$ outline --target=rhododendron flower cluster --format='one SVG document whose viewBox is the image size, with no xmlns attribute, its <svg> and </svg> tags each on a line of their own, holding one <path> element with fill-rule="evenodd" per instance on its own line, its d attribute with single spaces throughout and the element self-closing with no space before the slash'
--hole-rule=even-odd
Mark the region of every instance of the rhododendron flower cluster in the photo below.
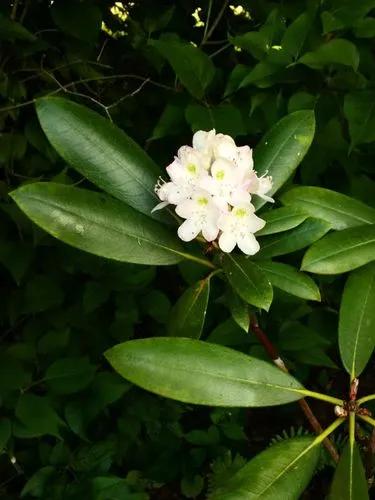
<svg viewBox="0 0 375 500">
<path fill-rule="evenodd" d="M 211 242 L 217 240 L 221 251 L 231 252 L 237 245 L 241 251 L 248 255 L 254 255 L 259 249 L 259 244 L 253 234 L 264 227 L 265 222 L 255 214 L 255 209 L 251 198 L 256 195 L 268 201 L 274 202 L 267 194 L 272 189 L 272 178 L 268 176 L 259 177 L 253 168 L 252 151 L 249 146 L 237 147 L 234 140 L 229 136 L 212 131 L 199 131 L 194 134 L 192 146 L 181 146 L 173 162 L 166 169 L 171 181 L 159 180 L 154 190 L 161 201 L 153 210 L 158 210 L 170 204 L 175 206 L 175 213 L 185 221 L 178 227 L 178 236 L 184 241 L 190 241 L 201 234 L 206 241 Z"/>
</svg>

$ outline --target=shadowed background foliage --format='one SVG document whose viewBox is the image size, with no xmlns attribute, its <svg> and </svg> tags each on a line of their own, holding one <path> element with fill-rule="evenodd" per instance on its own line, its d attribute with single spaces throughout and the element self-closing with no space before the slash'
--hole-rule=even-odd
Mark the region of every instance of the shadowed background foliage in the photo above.
<svg viewBox="0 0 375 500">
<path fill-rule="evenodd" d="M 70 168 L 49 144 L 38 122 L 33 99 L 49 94 L 64 96 L 94 109 L 126 131 L 163 168 L 180 145 L 190 143 L 193 131 L 213 128 L 233 136 L 239 144 L 255 146 L 270 127 L 287 114 L 299 110 L 314 110 L 317 125 L 313 143 L 292 182 L 333 189 L 375 206 L 373 168 L 375 145 L 375 0 L 286 1 L 243 1 L 240 5 L 222 1 L 151 1 L 117 2 L 102 0 L 16 0 L 0 5 L 0 448 L 0 496 L 5 499 L 20 498 L 118 500 L 205 498 L 212 485 L 217 486 L 285 429 L 288 435 L 309 432 L 296 404 L 268 409 L 235 410 L 202 408 L 162 399 L 134 387 L 115 374 L 102 356 L 104 350 L 127 339 L 168 334 L 171 308 L 183 291 L 203 274 L 201 267 L 190 263 L 163 269 L 105 261 L 61 244 L 33 225 L 9 198 L 8 193 L 21 184 L 43 180 L 93 187 Z M 341 396 L 346 378 L 338 371 L 337 322 L 344 277 L 317 277 L 322 303 L 314 303 L 277 290 L 268 316 L 261 317 L 265 328 L 300 381 L 317 391 L 332 389 Z M 214 283 L 202 338 L 265 358 L 258 341 L 244 332 L 246 320 L 236 317 L 233 297 L 224 296 L 220 280 Z M 333 469 L 328 458 L 323 456 L 320 469 L 303 498 L 324 497 Z M 361 379 L 361 390 L 368 393 L 375 373 L 372 359 Z M 314 402 L 314 409 L 324 425 L 332 420 L 330 410 Z M 282 259 L 298 267 L 302 254 L 299 250 Z M 369 478 L 374 472 L 370 457 L 366 465 Z"/>
</svg>

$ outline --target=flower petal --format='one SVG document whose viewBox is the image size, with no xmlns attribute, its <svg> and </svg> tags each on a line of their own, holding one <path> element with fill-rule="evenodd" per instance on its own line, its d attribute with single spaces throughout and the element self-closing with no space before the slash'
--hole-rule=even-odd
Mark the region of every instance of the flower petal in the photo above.
<svg viewBox="0 0 375 500">
<path fill-rule="evenodd" d="M 236 245 L 236 239 L 232 232 L 223 232 L 219 238 L 219 246 L 222 251 L 228 253 L 232 251 Z"/>
<path fill-rule="evenodd" d="M 218 235 L 219 229 L 216 223 L 212 221 L 208 221 L 203 227 L 202 230 L 202 234 L 206 241 L 210 242 L 216 239 Z"/>
<path fill-rule="evenodd" d="M 186 242 L 188 242 L 192 240 L 197 237 L 201 229 L 198 224 L 197 224 L 191 219 L 187 219 L 180 225 L 177 232 L 180 239 Z"/>
<path fill-rule="evenodd" d="M 259 251 L 260 247 L 259 243 L 258 242 L 253 234 L 249 232 L 249 233 L 245 234 L 240 237 L 237 238 L 237 244 L 241 251 L 247 255 L 253 255 Z"/>
</svg>

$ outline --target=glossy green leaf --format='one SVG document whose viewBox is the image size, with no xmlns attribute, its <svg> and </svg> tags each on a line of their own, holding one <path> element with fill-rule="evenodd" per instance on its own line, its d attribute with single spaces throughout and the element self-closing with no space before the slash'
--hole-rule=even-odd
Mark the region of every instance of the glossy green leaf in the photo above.
<svg viewBox="0 0 375 500">
<path fill-rule="evenodd" d="M 254 161 L 255 169 L 259 175 L 267 174 L 272 176 L 273 180 L 273 187 L 269 194 L 272 196 L 288 179 L 294 172 L 309 148 L 313 139 L 315 130 L 315 121 L 314 112 L 309 110 L 303 110 L 292 113 L 278 121 L 263 138 L 259 145 L 255 148 L 254 155 Z M 264 205 L 265 200 L 256 200 L 255 204 L 257 208 Z"/>
<path fill-rule="evenodd" d="M 355 45 L 347 40 L 341 39 L 334 39 L 322 44 L 315 51 L 308 52 L 301 57 L 298 62 L 306 65 L 314 69 L 321 69 L 328 65 L 337 64 L 352 67 L 355 72 L 357 70 L 359 63 L 359 54 Z"/>
<path fill-rule="evenodd" d="M 306 220 L 308 215 L 304 213 L 299 209 L 294 207 L 280 207 L 282 208 L 273 209 L 263 213 L 259 215 L 266 223 L 263 229 L 262 229 L 256 233 L 257 237 L 267 235 L 283 232 L 293 228 L 299 225 Z"/>
<path fill-rule="evenodd" d="M 84 388 L 93 380 L 95 371 L 95 366 L 91 365 L 87 358 L 75 358 L 60 358 L 50 365 L 45 374 L 44 379 L 51 391 L 58 394 L 69 394 L 77 392 Z"/>
<path fill-rule="evenodd" d="M 248 305 L 233 289 L 229 289 L 225 297 L 225 302 L 228 306 L 232 317 L 234 321 L 240 328 L 246 332 L 249 332 L 250 322 L 249 309 Z"/>
<path fill-rule="evenodd" d="M 314 437 L 307 436 L 288 439 L 273 445 L 260 453 L 228 480 L 224 486 L 216 490 L 209 496 L 209 500 L 295 500 L 301 496 L 311 479 L 317 466 L 320 453 L 320 446 L 311 447 Z"/>
<path fill-rule="evenodd" d="M 126 379 L 143 388 L 162 396 L 190 403 L 217 406 L 240 407 L 277 405 L 300 399 L 303 395 L 303 387 L 292 376 L 281 371 L 270 363 L 253 358 L 225 347 L 193 339 L 161 337 L 130 341 L 116 346 L 104 353 L 106 357 L 116 371 Z"/>
<path fill-rule="evenodd" d="M 155 48 L 166 58 L 178 77 L 182 83 L 192 95 L 198 99 L 202 98 L 208 85 L 210 84 L 214 76 L 215 70 L 214 66 L 211 60 L 203 51 L 189 43 L 175 40 L 150 40 L 150 45 Z"/>
<path fill-rule="evenodd" d="M 264 273 L 249 259 L 243 256 L 239 256 L 227 254 L 223 258 L 222 262 L 224 271 L 230 284 L 243 300 L 250 304 L 263 309 L 268 310 L 272 302 L 273 294 L 272 286 Z"/>
<path fill-rule="evenodd" d="M 313 300 L 320 301 L 320 294 L 319 289 L 315 282 L 308 276 L 297 270 L 292 266 L 282 263 L 267 261 L 256 261 L 256 265 L 263 271 L 273 286 L 278 288 L 298 297 L 308 300 Z"/>
<path fill-rule="evenodd" d="M 55 237 L 71 245 L 91 253 L 116 260 L 141 264 L 165 265 L 177 263 L 184 258 L 188 257 L 178 239 L 159 223 L 150 219 L 124 204 L 105 195 L 94 192 L 60 184 L 48 183 L 33 183 L 20 188 L 13 192 L 11 196 L 22 210 L 38 225 Z M 205 263 L 205 258 L 200 261 Z"/>
<path fill-rule="evenodd" d="M 351 148 L 359 144 L 375 141 L 375 91 L 365 91 L 360 91 L 346 94 L 344 102 L 344 113 L 348 121 L 351 141 Z"/>
<path fill-rule="evenodd" d="M 297 17 L 288 27 L 284 34 L 280 44 L 283 49 L 294 58 L 298 57 L 303 47 L 311 25 L 312 23 L 311 16 L 305 12 Z"/>
<path fill-rule="evenodd" d="M 282 203 L 286 205 L 300 210 L 311 216 L 325 221 L 329 223 L 333 229 L 340 230 L 366 224 L 375 224 L 375 209 L 355 199 L 337 192 L 327 189 L 318 187 L 300 186 L 291 189 L 281 196 Z"/>
<path fill-rule="evenodd" d="M 159 174 L 159 170 L 147 154 L 129 137 L 107 119 L 86 107 L 65 99 L 56 97 L 45 97 L 37 100 L 36 108 L 40 123 L 48 139 L 64 160 L 89 180 L 105 191 L 143 213 L 149 216 L 157 201 L 154 191 L 154 187 Z M 153 218 L 160 218 L 160 214 L 154 213 Z"/>
<path fill-rule="evenodd" d="M 364 469 L 358 447 L 358 445 L 354 442 L 352 447 L 348 441 L 345 447 L 335 471 L 330 493 L 329 500 L 368 500 L 369 498 L 367 483 Z"/>
<path fill-rule="evenodd" d="M 320 274 L 338 274 L 352 270 L 375 260 L 375 225 L 367 225 L 347 229 L 327 235 L 308 249 L 303 259 L 302 266 L 302 270 Z"/>
<path fill-rule="evenodd" d="M 178 300 L 172 309 L 169 316 L 168 331 L 168 335 L 175 337 L 186 337 L 198 339 L 201 335 L 204 324 L 210 291 L 210 279 L 206 278 L 188 288 Z"/>
<path fill-rule="evenodd" d="M 371 356 L 375 346 L 375 263 L 372 263 L 351 273 L 345 286 L 341 303 L 339 321 L 339 343 L 341 358 L 345 367 L 352 379 L 359 376 L 364 369 Z"/>
<path fill-rule="evenodd" d="M 260 238 L 260 250 L 256 258 L 272 258 L 272 257 L 286 254 L 305 248 L 318 240 L 328 232 L 330 228 L 329 224 L 318 219 L 307 218 L 304 222 L 292 230 L 273 235 Z"/>
</svg>

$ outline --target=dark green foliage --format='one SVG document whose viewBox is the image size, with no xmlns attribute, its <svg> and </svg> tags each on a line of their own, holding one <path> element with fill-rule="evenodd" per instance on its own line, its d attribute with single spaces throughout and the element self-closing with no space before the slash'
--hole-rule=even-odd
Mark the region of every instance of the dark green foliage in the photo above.
<svg viewBox="0 0 375 500">
<path fill-rule="evenodd" d="M 9 500 L 39 498 L 45 500 L 119 500 L 232 498 L 230 489 L 247 491 L 247 471 L 252 472 L 251 485 L 265 484 L 257 471 L 266 464 L 275 473 L 308 446 L 312 438 L 297 434 L 268 448 L 271 439 L 292 425 L 306 425 L 296 404 L 254 409 L 205 408 L 161 398 L 132 385 L 115 373 L 102 354 L 116 344 L 145 337 L 188 336 L 241 351 L 257 361 L 267 357 L 254 335 L 248 334 L 249 312 L 261 307 L 260 322 L 293 372 L 292 384 L 346 398 L 347 379 L 341 367 L 340 350 L 347 372 L 360 375 L 363 391 L 374 392 L 372 310 L 374 242 L 375 68 L 374 54 L 375 2 L 370 0 L 283 1 L 245 0 L 240 15 L 217 0 L 201 2 L 140 0 L 118 3 L 107 0 L 4 0 L 0 8 L 0 497 Z M 226 272 L 209 278 L 211 256 L 194 245 L 183 245 L 177 238 L 169 212 L 148 214 L 155 203 L 153 184 L 180 145 L 190 142 L 193 131 L 214 128 L 254 148 L 255 168 L 274 177 L 276 209 L 260 208 L 267 223 L 259 238 L 262 250 L 253 263 L 235 255 L 217 262 Z M 309 482 L 318 461 L 318 447 L 300 461 L 292 491 L 281 475 L 277 497 L 271 488 L 270 498 L 297 499 L 307 485 L 303 499 L 325 498 L 333 471 L 331 462 Z M 359 500 L 366 497 L 366 485 L 360 459 L 361 447 L 346 448 L 336 472 L 330 498 L 351 498 L 343 480 L 353 459 L 356 477 L 352 487 Z M 147 389 L 157 382 L 147 372 L 134 372 L 133 379 L 140 378 Z M 211 11 L 208 28 L 196 26 L 192 13 L 198 6 L 203 22 Z M 324 428 L 332 421 L 332 407 L 318 408 Z M 93 230 L 92 216 L 99 227 L 94 239 L 82 243 L 81 232 Z M 353 356 L 352 339 L 365 339 Z M 360 427 L 359 434 L 367 444 L 368 428 Z M 75 247 L 58 242 L 39 226 Z M 199 389 L 212 381 L 201 375 Z M 106 260 L 81 250 L 116 259 Z M 245 398 L 236 384 L 238 401 Z M 358 283 L 364 284 L 360 294 L 355 294 Z M 88 226 L 83 227 L 78 219 L 84 216 Z M 47 190 L 52 202 L 44 204 Z M 340 276 L 366 264 L 346 277 Z M 374 474 L 367 463 L 367 477 Z M 110 194 L 95 193 L 100 187 Z M 100 211 L 92 212 L 93 200 Z M 367 307 L 366 321 L 360 316 Z"/>
</svg>

